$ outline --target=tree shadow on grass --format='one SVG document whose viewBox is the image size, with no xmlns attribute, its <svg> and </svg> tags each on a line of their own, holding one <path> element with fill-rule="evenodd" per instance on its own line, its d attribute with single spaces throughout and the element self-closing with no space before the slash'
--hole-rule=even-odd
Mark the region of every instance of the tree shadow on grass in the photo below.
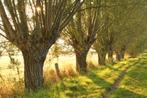
<svg viewBox="0 0 147 98">
<path fill-rule="evenodd" d="M 112 66 L 110 65 L 106 65 L 106 67 L 115 71 L 122 71 L 118 69 L 120 69 L 120 67 L 124 67 L 122 66 L 118 67 L 118 68 L 114 68 L 112 64 Z"/>
<path fill-rule="evenodd" d="M 134 93 L 134 92 L 127 90 L 123 88 L 119 88 L 113 92 L 112 91 L 112 95 L 108 98 L 147 98 L 147 96 L 142 95 Z"/>
<path fill-rule="evenodd" d="M 146 89 L 147 91 L 147 79 L 146 81 L 147 77 L 147 73 L 145 67 L 142 65 L 140 60 L 138 60 L 131 63 L 134 63 L 130 65 L 134 68 L 131 68 L 126 74 L 126 76 L 130 78 L 126 78 L 123 82 L 123 86 L 124 85 L 129 88 L 131 87 L 135 87 L 137 89 Z M 111 97 L 109 98 L 147 98 L 147 96 L 143 90 L 142 94 L 138 94 L 136 91 L 136 93 L 126 89 L 122 88 L 117 88 L 117 89 L 113 91 Z M 130 89 L 133 90 L 135 89 Z"/>
<path fill-rule="evenodd" d="M 97 76 L 94 72 L 89 72 L 89 75 L 86 76 L 93 81 L 93 83 L 105 89 L 109 89 L 110 88 L 112 84 L 103 79 L 99 77 L 98 78 L 98 74 Z"/>
<path fill-rule="evenodd" d="M 68 84 L 65 84 L 64 87 L 64 91 L 65 95 L 69 97 L 70 98 L 78 98 L 76 97 L 86 94 L 84 93 L 88 93 L 86 87 L 85 87 L 79 83 L 81 82 L 78 81 L 78 79 L 73 79 L 69 81 L 68 80 Z"/>
<path fill-rule="evenodd" d="M 147 96 L 138 94 L 130 91 L 123 88 L 117 88 L 116 90 L 112 91 L 110 96 L 108 97 L 111 98 L 147 98 Z M 90 78 L 93 82 L 94 83 L 97 85 L 102 87 L 103 89 L 108 90 L 113 90 L 111 89 L 113 84 L 112 84 L 97 76 L 94 72 L 90 72 L 90 75 L 89 73 L 88 78 Z"/>
<path fill-rule="evenodd" d="M 112 67 L 111 65 L 107 65 L 106 67 L 115 71 L 122 72 L 124 71 L 120 69 L 123 68 L 125 66 L 125 64 L 122 63 L 118 68 L 114 68 L 112 64 Z M 141 62 L 138 60 L 136 61 L 128 61 L 128 63 L 126 65 L 130 65 L 127 67 L 129 68 L 134 65 L 139 64 Z"/>
<path fill-rule="evenodd" d="M 135 67 L 127 73 L 127 75 L 129 78 L 125 83 L 125 85 L 131 86 L 135 86 L 141 89 L 146 89 L 147 92 L 147 70 L 146 72 L 147 66 L 139 65 L 141 66 L 137 65 L 135 66 L 137 67 Z"/>
</svg>

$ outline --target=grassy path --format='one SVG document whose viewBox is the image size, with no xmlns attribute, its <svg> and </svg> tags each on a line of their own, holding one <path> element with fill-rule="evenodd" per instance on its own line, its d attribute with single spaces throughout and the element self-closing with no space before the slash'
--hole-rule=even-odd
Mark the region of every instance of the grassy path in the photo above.
<svg viewBox="0 0 147 98">
<path fill-rule="evenodd" d="M 44 88 L 36 93 L 22 94 L 17 93 L 19 94 L 17 95 L 21 95 L 17 98 L 147 98 L 147 53 L 145 53 L 136 58 L 131 58 L 127 60 L 125 60 L 113 65 L 109 65 L 103 66 L 89 70 L 89 71 L 86 75 L 82 75 L 73 77 L 64 78 L 63 80 L 56 83 L 47 83 Z"/>
<path fill-rule="evenodd" d="M 110 66 L 108 65 L 103 69 L 102 70 L 98 69 L 96 71 L 92 71 L 93 73 L 94 74 L 89 74 L 90 77 L 94 77 L 92 78 L 91 79 L 93 80 L 95 76 L 95 78 L 94 83 L 100 86 L 102 86 L 102 88 L 98 90 L 93 90 L 94 93 L 92 93 L 88 92 L 88 94 L 80 96 L 77 97 L 80 98 L 147 98 L 147 53 L 145 53 L 136 58 L 132 58 L 128 60 L 124 61 L 121 62 L 112 66 L 110 64 Z M 103 73 L 104 72 L 106 73 Z"/>
<path fill-rule="evenodd" d="M 37 93 L 33 94 L 25 95 L 25 98 L 147 98 L 147 53 L 145 53 L 136 58 L 131 58 L 127 60 L 125 60 L 113 65 L 107 65 L 103 67 L 96 68 L 96 69 L 89 70 L 88 74 L 74 77 L 70 77 L 63 79 L 64 80 L 60 82 L 55 85 L 49 84 L 47 87 L 47 89 L 44 89 L 40 91 L 36 94 Z"/>
<path fill-rule="evenodd" d="M 102 94 L 102 98 L 109 98 L 113 91 L 117 89 L 119 86 L 121 82 L 124 78 L 128 71 L 132 66 L 137 64 L 139 62 L 134 62 L 134 64 L 128 66 L 122 71 L 118 77 L 114 82 L 110 88 L 105 90 L 104 94 L 103 92 Z"/>
<path fill-rule="evenodd" d="M 108 98 L 147 98 L 147 53 L 145 53 L 143 54 L 136 59 L 135 58 L 134 63 L 136 60 L 136 63 L 128 70 L 123 78 L 119 83 L 119 86 L 117 86 L 117 89 L 113 90 L 109 96 Z"/>
</svg>

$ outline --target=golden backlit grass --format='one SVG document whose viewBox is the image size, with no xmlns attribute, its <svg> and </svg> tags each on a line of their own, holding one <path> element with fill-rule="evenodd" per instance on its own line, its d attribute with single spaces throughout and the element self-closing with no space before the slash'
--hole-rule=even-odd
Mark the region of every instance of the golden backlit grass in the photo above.
<svg viewBox="0 0 147 98">
<path fill-rule="evenodd" d="M 23 95 L 23 91 L 24 87 L 23 82 L 23 60 L 22 56 L 17 56 L 16 59 L 18 59 L 20 61 L 21 65 L 19 67 L 20 73 L 18 76 L 16 68 L 11 68 L 9 67 L 10 63 L 9 57 L 5 56 L 0 58 L 0 90 L 0 95 L 6 96 L 17 95 Z M 66 55 L 64 56 L 60 56 L 58 60 L 59 67 L 60 69 L 60 73 L 62 77 L 71 77 L 77 75 L 76 71 L 75 70 L 75 56 L 73 55 Z M 56 58 L 55 58 L 51 60 L 53 61 L 48 61 L 50 60 L 46 59 L 44 68 L 44 72 L 45 84 L 46 86 L 46 83 L 50 82 L 54 83 L 59 81 L 60 80 L 56 73 L 55 66 L 53 65 L 57 62 Z M 89 62 L 88 64 L 90 68 L 96 66 L 94 65 L 95 61 L 90 59 L 86 60 Z M 91 58 L 91 55 L 88 55 L 88 58 Z M 20 78 L 22 79 L 19 79 Z"/>
<path fill-rule="evenodd" d="M 62 76 L 62 80 L 59 78 L 54 69 L 54 67 L 46 66 L 44 70 L 44 75 L 45 81 L 44 88 L 40 90 L 36 93 L 24 93 L 23 90 L 23 80 L 22 80 L 18 82 L 17 79 L 13 79 L 8 80 L 9 76 L 0 82 L 1 84 L 1 93 L 4 93 L 8 95 L 15 96 L 17 97 L 15 98 L 20 98 L 20 96 L 26 98 L 101 98 L 103 92 L 104 94 L 105 90 L 110 89 L 115 80 L 117 79 L 124 69 L 131 65 L 134 66 L 129 69 L 124 78 L 121 82 L 119 87 L 115 90 L 112 93 L 111 98 L 147 98 L 146 91 L 147 93 L 147 75 L 146 71 L 147 65 L 147 54 L 144 54 L 137 58 L 130 58 L 130 59 L 119 62 L 116 64 L 112 65 L 108 64 L 105 66 L 98 66 L 95 58 L 89 57 L 90 59 L 87 60 L 88 64 L 88 73 L 84 75 L 78 75 L 75 71 L 75 65 L 74 61 L 70 62 L 65 62 L 66 57 L 62 62 L 61 58 L 59 63 L 60 71 L 60 75 Z M 3 95 L 0 95 L 4 98 L 6 98 L 7 97 Z M 139 62 L 137 64 L 133 63 L 135 62 Z"/>
</svg>

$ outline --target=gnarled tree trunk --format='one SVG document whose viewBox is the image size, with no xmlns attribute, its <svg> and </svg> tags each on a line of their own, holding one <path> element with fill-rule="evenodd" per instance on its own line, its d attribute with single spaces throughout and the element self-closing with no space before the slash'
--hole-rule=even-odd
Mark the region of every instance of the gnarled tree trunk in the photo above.
<svg viewBox="0 0 147 98">
<path fill-rule="evenodd" d="M 111 46 L 109 46 L 108 51 L 108 61 L 111 65 L 113 62 L 113 51 Z"/>
<path fill-rule="evenodd" d="M 0 29 L 6 34 L 0 34 L 4 37 L 19 48 L 22 52 L 24 59 L 24 72 L 25 88 L 31 90 L 37 90 L 37 89 L 42 87 L 43 83 L 43 63 L 46 57 L 48 51 L 51 45 L 53 45 L 59 36 L 62 31 L 68 24 L 72 19 L 74 15 L 79 9 L 84 2 L 85 1 L 77 0 L 66 2 L 69 0 L 30 0 L 29 4 L 28 4 L 27 0 L 0 0 Z M 31 21 L 29 20 L 32 20 L 32 17 L 28 17 L 28 12 L 31 12 L 30 11 L 34 13 L 31 13 L 34 19 Z M 35 8 L 38 6 L 39 10 Z M 32 9 L 28 9 L 29 6 Z"/>
<path fill-rule="evenodd" d="M 125 48 L 122 48 L 120 51 L 116 52 L 116 60 L 118 61 L 122 61 L 120 60 L 124 59 L 125 53 Z"/>
<path fill-rule="evenodd" d="M 116 61 L 121 61 L 121 55 L 118 51 L 116 54 Z"/>
<path fill-rule="evenodd" d="M 125 52 L 123 50 L 121 53 L 121 59 L 124 59 L 125 55 Z"/>
<path fill-rule="evenodd" d="M 76 54 L 76 70 L 80 73 L 86 73 L 87 71 L 87 64 L 86 60 L 88 51 L 83 51 L 79 52 L 75 52 Z"/>
<path fill-rule="evenodd" d="M 106 52 L 104 51 L 98 51 L 98 61 L 99 65 L 105 65 L 106 63 L 105 64 L 106 58 Z"/>
<path fill-rule="evenodd" d="M 22 52 L 24 60 L 24 77 L 25 87 L 27 91 L 33 90 L 34 91 L 38 89 L 43 87 L 43 68 L 44 62 L 46 58 L 46 56 L 48 52 L 49 47 L 48 49 L 46 45 L 46 47 L 42 47 L 42 45 L 38 45 L 41 47 L 36 48 L 36 46 L 32 46 L 28 48 L 22 50 Z"/>
</svg>

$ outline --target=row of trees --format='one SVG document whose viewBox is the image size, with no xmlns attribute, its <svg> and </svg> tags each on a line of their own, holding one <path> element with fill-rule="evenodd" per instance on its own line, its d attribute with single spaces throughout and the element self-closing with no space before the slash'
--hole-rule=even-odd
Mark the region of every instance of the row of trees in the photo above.
<svg viewBox="0 0 147 98">
<path fill-rule="evenodd" d="M 144 50 L 146 46 L 145 47 L 137 46 L 140 42 L 145 45 L 146 35 L 146 23 L 145 25 L 146 19 L 145 20 L 146 14 L 146 2 L 143 0 L 138 1 L 132 0 L 126 0 L 120 1 L 122 0 L 116 0 L 116 2 L 115 3 L 111 2 L 107 3 L 107 5 L 114 5 L 112 6 L 111 6 L 103 8 L 103 16 L 102 18 L 104 19 L 103 23 L 103 27 L 99 33 L 98 39 L 94 45 L 94 46 L 97 51 L 99 55 L 99 63 L 103 65 L 105 62 L 106 53 L 108 53 L 108 60 L 111 64 L 113 60 L 113 53 L 117 54 L 116 55 L 116 59 L 119 61 L 124 58 L 124 54 L 127 52 L 129 55 L 134 56 L 135 56 L 143 50 Z M 144 42 L 141 42 L 141 40 L 144 40 Z M 97 48 L 100 47 L 102 48 Z M 143 37 L 144 35 L 144 39 Z"/>
<path fill-rule="evenodd" d="M 87 72 L 87 66 L 86 59 L 89 49 L 92 47 L 97 51 L 98 55 L 99 65 L 105 65 L 106 57 L 107 53 L 109 60 L 111 64 L 113 60 L 113 54 L 116 53 L 117 60 L 121 60 L 126 52 L 133 56 L 143 51 L 146 47 L 144 43 L 147 41 L 146 34 L 146 21 L 145 17 L 147 16 L 145 0 L 83 0 L 0 0 L 0 28 L 2 32 L 1 35 L 4 37 L 17 47 L 19 48 L 23 55 L 24 61 L 24 74 L 25 88 L 28 90 L 37 90 L 43 86 L 43 70 L 44 62 L 46 58 L 48 51 L 51 47 L 61 35 L 67 40 L 74 49 L 76 56 L 76 61 L 77 71 L 80 73 Z"/>
<path fill-rule="evenodd" d="M 75 51 L 76 57 L 76 63 L 78 72 L 83 73 L 81 72 L 86 72 L 87 68 L 86 60 L 87 54 L 91 46 L 95 49 L 98 54 L 98 59 L 99 65 L 105 65 L 106 63 L 106 55 L 108 55 L 108 61 L 109 63 L 113 63 L 113 57 L 114 53 L 116 56 L 116 60 L 119 61 L 123 59 L 126 53 L 133 57 L 134 57 L 139 53 L 146 49 L 146 45 L 145 42 L 147 41 L 146 32 L 146 22 L 147 20 L 145 18 L 147 14 L 146 13 L 146 1 L 144 0 L 139 0 L 141 1 L 135 0 L 114 0 L 102 0 L 92 0 L 88 1 L 85 1 L 85 2 L 80 9 L 75 15 L 68 26 L 67 26 L 63 32 L 66 39 L 67 37 L 69 42 L 72 45 Z"/>
</svg>

